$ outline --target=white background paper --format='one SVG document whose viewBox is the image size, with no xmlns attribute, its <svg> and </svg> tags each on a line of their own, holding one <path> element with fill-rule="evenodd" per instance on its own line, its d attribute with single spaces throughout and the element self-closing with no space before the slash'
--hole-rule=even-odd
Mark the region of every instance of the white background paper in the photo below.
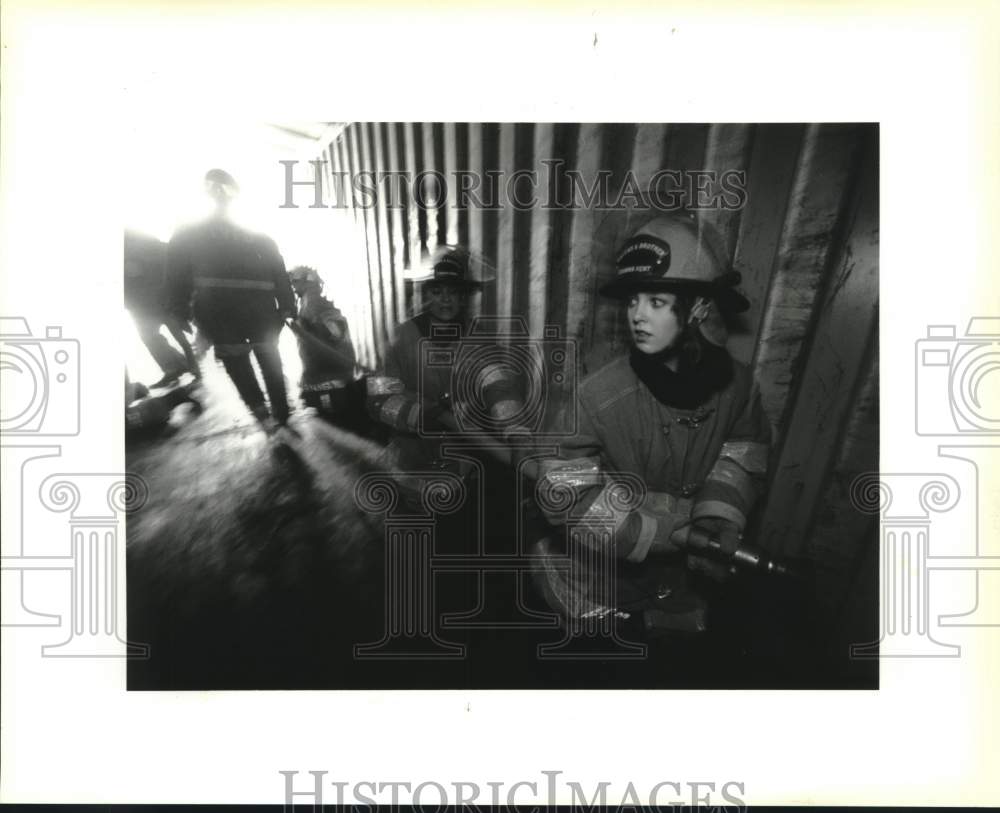
<svg viewBox="0 0 1000 813">
<path fill-rule="evenodd" d="M 82 435 L 63 440 L 57 471 L 122 471 L 121 230 L 133 203 L 123 193 L 137 175 L 154 178 L 158 155 L 135 150 L 142 131 L 160 120 L 189 134 L 241 121 L 877 121 L 881 123 L 881 469 L 896 472 L 949 471 L 936 457 L 939 440 L 914 436 L 914 344 L 932 323 L 964 327 L 971 316 L 998 316 L 996 225 L 998 213 L 998 14 L 994 5 L 953 3 L 933 11 L 900 6 L 733 6 L 731 11 L 666 10 L 618 4 L 546 12 L 532 7 L 477 11 L 464 4 L 419 14 L 403 6 L 374 10 L 264 5 L 57 6 L 5 3 L 3 23 L 2 230 L 3 314 L 25 316 L 36 333 L 56 324 L 81 345 Z M 61 639 L 54 630 L 3 629 L 2 800 L 43 802 L 283 802 L 283 770 L 326 770 L 330 780 L 543 781 L 542 770 L 565 770 L 564 780 L 648 788 L 662 781 L 742 782 L 747 803 L 983 804 L 1000 800 L 992 775 L 1000 761 L 996 682 L 1000 629 L 949 629 L 946 641 L 962 646 L 960 659 L 884 661 L 879 692 L 367 692 L 125 693 L 125 663 L 41 658 L 40 647 Z M 933 602 L 941 612 L 963 612 L 975 603 L 968 578 L 937 578 Z M 961 541 L 975 538 L 975 513 L 968 499 L 936 529 Z M 33 586 L 38 605 L 65 606 L 67 585 L 57 580 Z M 996 549 L 997 509 L 981 499 L 980 542 Z M 16 477 L 4 472 L 4 504 L 15 495 Z M 981 578 L 981 589 L 1000 590 L 1000 575 Z"/>
</svg>

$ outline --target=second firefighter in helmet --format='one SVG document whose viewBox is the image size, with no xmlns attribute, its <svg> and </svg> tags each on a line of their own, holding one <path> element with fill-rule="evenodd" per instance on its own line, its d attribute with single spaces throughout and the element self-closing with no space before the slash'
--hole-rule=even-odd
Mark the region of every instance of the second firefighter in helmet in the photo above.
<svg viewBox="0 0 1000 813">
<path fill-rule="evenodd" d="M 708 227 L 683 214 L 656 217 L 627 237 L 616 254 L 614 276 L 599 292 L 623 303 L 631 341 L 631 350 L 581 381 L 576 394 L 577 433 L 560 444 L 560 457 L 544 461 L 539 482 L 540 506 L 557 528 L 570 522 L 566 514 L 546 507 L 546 488 L 572 489 L 576 504 L 573 534 L 589 550 L 566 551 L 589 563 L 567 575 L 564 569 L 544 565 L 539 581 L 549 603 L 569 617 L 625 612 L 642 612 L 647 627 L 703 625 L 698 587 L 685 576 L 688 569 L 720 575 L 713 563 L 685 551 L 690 530 L 709 531 L 732 547 L 741 534 L 764 483 L 770 431 L 748 368 L 732 360 L 725 347 L 726 333 L 722 315 L 746 310 L 749 302 L 734 288 L 740 277 L 727 269 Z M 624 506 L 615 496 L 624 478 L 642 482 L 637 505 Z M 600 561 L 618 559 L 620 565 L 602 574 Z M 545 542 L 543 553 L 559 554 L 554 542 Z M 610 524 L 614 534 L 601 533 Z"/>
<path fill-rule="evenodd" d="M 471 254 L 464 247 L 444 245 L 436 251 L 430 262 L 430 272 L 421 283 L 424 310 L 398 327 L 396 339 L 387 352 L 382 374 L 368 380 L 368 407 L 373 418 L 393 430 L 399 465 L 402 469 L 414 469 L 440 463 L 441 432 L 464 433 L 462 405 L 455 387 L 458 376 L 466 376 L 461 380 L 475 382 L 478 389 L 474 396 L 500 425 L 505 411 L 519 412 L 520 386 L 508 366 L 493 362 L 489 369 L 457 369 L 463 342 L 482 342 L 484 338 L 470 336 L 469 300 L 483 285 L 475 276 Z M 444 358 L 453 360 L 442 364 Z"/>
</svg>

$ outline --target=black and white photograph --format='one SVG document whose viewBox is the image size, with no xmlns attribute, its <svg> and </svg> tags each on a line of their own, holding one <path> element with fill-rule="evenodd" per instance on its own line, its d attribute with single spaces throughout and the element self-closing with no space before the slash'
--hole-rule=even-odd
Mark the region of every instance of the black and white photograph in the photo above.
<svg viewBox="0 0 1000 813">
<path fill-rule="evenodd" d="M 878 469 L 878 124 L 362 122 L 240 124 L 214 131 L 146 135 L 138 146 L 162 159 L 135 181 L 124 239 L 125 461 L 138 493 L 127 514 L 127 638 L 149 654 L 128 661 L 128 689 L 875 689 L 878 683 L 878 528 L 871 494 Z"/>
<path fill-rule="evenodd" d="M 217 2 L 4 0 L 0 15 L 0 805 L 435 807 L 640 811 L 830 806 L 982 806 L 998 803 L 1000 669 L 1000 288 L 996 283 L 1000 202 L 1000 6 L 994 3 L 631 2 Z"/>
</svg>

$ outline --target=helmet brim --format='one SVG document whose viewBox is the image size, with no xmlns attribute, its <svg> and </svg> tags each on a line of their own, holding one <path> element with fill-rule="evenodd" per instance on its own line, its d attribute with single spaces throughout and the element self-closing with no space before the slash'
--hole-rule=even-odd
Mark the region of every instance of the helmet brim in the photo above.
<svg viewBox="0 0 1000 813">
<path fill-rule="evenodd" d="M 723 312 L 732 314 L 746 312 L 751 305 L 743 295 L 730 287 L 698 280 L 670 279 L 648 280 L 625 280 L 615 279 L 600 288 L 599 293 L 606 297 L 623 300 L 637 293 L 646 292 L 673 292 L 712 298 Z"/>
<path fill-rule="evenodd" d="M 428 277 L 414 281 L 424 287 L 434 284 L 447 285 L 465 292 L 474 292 L 481 291 L 483 287 L 481 282 L 474 280 L 466 280 L 450 279 L 438 277 Z"/>
</svg>

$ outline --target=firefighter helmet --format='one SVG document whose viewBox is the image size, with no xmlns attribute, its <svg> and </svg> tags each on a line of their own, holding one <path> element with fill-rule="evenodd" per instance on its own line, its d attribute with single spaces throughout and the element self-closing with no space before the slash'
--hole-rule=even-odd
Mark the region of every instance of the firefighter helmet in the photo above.
<svg viewBox="0 0 1000 813">
<path fill-rule="evenodd" d="M 685 215 L 668 215 L 649 221 L 627 239 L 616 257 L 616 277 L 599 290 L 602 295 L 622 299 L 640 291 L 658 290 L 688 293 L 713 299 L 721 310 L 728 313 L 739 313 L 749 309 L 749 301 L 734 288 L 740 282 L 740 274 L 729 269 L 717 244 L 717 239 L 710 226 Z"/>
<path fill-rule="evenodd" d="M 289 279 L 291 283 L 314 283 L 321 287 L 325 284 L 316 270 L 308 266 L 297 266 L 288 271 Z"/>
<path fill-rule="evenodd" d="M 234 194 L 239 191 L 239 187 L 232 175 L 224 170 L 217 168 L 213 168 L 206 172 L 204 179 L 206 186 L 210 185 L 217 184 L 228 188 L 229 194 Z"/>
<path fill-rule="evenodd" d="M 481 290 L 482 285 L 479 281 L 473 278 L 471 271 L 471 254 L 462 246 L 442 245 L 435 253 L 432 259 L 432 268 L 430 277 L 424 280 L 425 283 L 445 283 L 467 291 Z"/>
</svg>

